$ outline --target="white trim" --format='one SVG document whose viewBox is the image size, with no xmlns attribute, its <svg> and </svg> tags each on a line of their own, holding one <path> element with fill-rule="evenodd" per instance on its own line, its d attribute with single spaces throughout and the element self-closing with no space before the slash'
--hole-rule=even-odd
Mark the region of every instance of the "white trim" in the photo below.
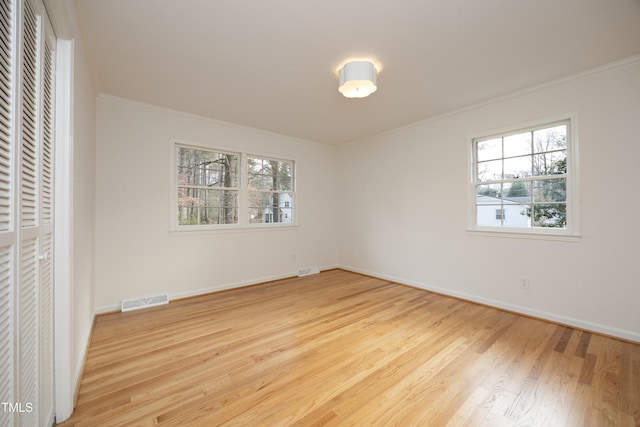
<svg viewBox="0 0 640 427">
<path fill-rule="evenodd" d="M 46 9 L 48 16 L 57 38 L 68 40 L 75 38 L 75 34 L 74 27 L 70 10 L 73 6 L 73 0 L 43 0 L 45 9 Z"/>
<path fill-rule="evenodd" d="M 177 226 L 168 232 L 173 236 L 185 236 L 204 235 L 212 233 L 254 233 L 257 231 L 269 231 L 292 230 L 300 230 L 300 224 L 284 223 L 266 223 L 264 224 L 248 224 L 244 226 L 236 224 L 203 225 L 199 226 Z"/>
<path fill-rule="evenodd" d="M 506 238 L 527 239 L 544 240 L 555 241 L 576 242 L 576 243 L 581 241 L 581 235 L 573 235 L 561 233 L 553 233 L 549 232 L 545 233 L 540 233 L 535 230 L 531 232 L 520 231 L 520 229 L 515 229 L 519 231 L 514 231 L 514 229 L 502 229 L 491 227 L 476 227 L 478 228 L 466 230 L 466 233 L 471 236 L 494 237 Z"/>
<path fill-rule="evenodd" d="M 339 268 L 349 271 L 366 275 L 386 280 L 399 284 L 405 285 L 472 302 L 481 304 L 532 317 L 597 333 L 630 341 L 640 343 L 640 333 L 570 317 L 555 313 L 548 312 L 514 304 L 501 300 L 497 300 L 463 292 L 453 291 L 449 289 L 431 285 L 416 281 L 404 279 L 397 277 L 348 266 L 341 265 Z"/>
<path fill-rule="evenodd" d="M 89 348 L 92 334 L 94 327 L 94 323 L 92 322 L 91 326 L 87 331 L 86 336 L 81 338 L 80 342 L 85 344 L 80 348 L 80 352 L 77 356 L 78 358 L 75 367 L 71 366 L 73 374 L 69 379 L 70 385 L 70 389 L 64 391 L 69 396 L 64 396 L 64 403 L 69 405 L 69 407 L 64 407 L 65 412 L 58 412 L 58 405 L 56 405 L 56 422 L 60 423 L 70 417 L 74 409 L 75 404 L 85 366 L 85 362 Z M 59 397 L 56 393 L 56 399 Z M 67 403 L 67 399 L 71 400 Z"/>
<path fill-rule="evenodd" d="M 73 169 L 73 83 L 74 41 L 58 39 L 57 43 L 56 70 L 56 110 L 55 161 L 55 194 L 54 287 L 54 317 L 55 410 L 57 423 L 67 419 L 73 411 L 75 388 L 79 378 L 78 368 L 73 366 L 73 276 Z"/>
</svg>

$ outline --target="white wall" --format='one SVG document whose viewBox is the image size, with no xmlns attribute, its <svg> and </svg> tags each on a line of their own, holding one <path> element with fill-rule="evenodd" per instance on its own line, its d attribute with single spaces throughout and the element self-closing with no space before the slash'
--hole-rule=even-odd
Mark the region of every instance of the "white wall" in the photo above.
<svg viewBox="0 0 640 427">
<path fill-rule="evenodd" d="M 72 267 L 73 283 L 73 322 L 74 334 L 73 351 L 76 374 L 80 374 L 93 324 L 94 314 L 94 273 L 95 259 L 94 255 L 95 235 L 95 166 L 96 144 L 96 95 L 82 47 L 76 38 L 74 45 L 74 84 L 73 127 L 73 162 L 72 166 L 73 176 L 73 192 L 72 196 L 73 206 L 73 239 L 72 243 L 73 251 Z"/>
<path fill-rule="evenodd" d="M 336 147 L 299 140 L 110 97 L 100 96 L 97 103 L 96 222 L 96 262 L 95 305 L 98 311 L 118 309 L 122 300 L 166 293 L 174 298 L 292 275 L 300 268 L 308 266 L 333 267 L 337 264 L 336 174 L 337 168 Z M 299 228 L 243 231 L 188 233 L 170 232 L 171 142 L 173 138 L 207 146 L 232 149 L 296 160 L 298 201 Z"/>
<path fill-rule="evenodd" d="M 638 193 L 640 146 L 640 58 L 636 57 L 622 63 L 496 101 L 340 147 L 340 194 L 339 263 L 346 268 L 566 323 L 634 340 L 640 342 L 640 325 L 638 263 L 640 252 L 640 200 Z M 471 137 L 575 112 L 578 122 L 579 169 L 581 193 L 582 237 L 579 242 L 535 240 L 480 236 L 467 233 L 469 145 Z M 520 277 L 530 278 L 530 291 L 519 290 Z"/>
</svg>

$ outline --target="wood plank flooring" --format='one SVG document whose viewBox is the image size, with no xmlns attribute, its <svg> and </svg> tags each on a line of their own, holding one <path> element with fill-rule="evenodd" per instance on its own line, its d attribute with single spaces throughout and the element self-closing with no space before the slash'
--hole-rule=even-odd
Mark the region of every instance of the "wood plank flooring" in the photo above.
<svg viewBox="0 0 640 427">
<path fill-rule="evenodd" d="M 104 315 L 97 318 L 74 414 L 63 426 L 492 426 L 640 426 L 640 345 L 556 325 L 338 269 L 312 276 L 289 279 L 172 302 L 168 305 L 135 312 Z"/>
</svg>

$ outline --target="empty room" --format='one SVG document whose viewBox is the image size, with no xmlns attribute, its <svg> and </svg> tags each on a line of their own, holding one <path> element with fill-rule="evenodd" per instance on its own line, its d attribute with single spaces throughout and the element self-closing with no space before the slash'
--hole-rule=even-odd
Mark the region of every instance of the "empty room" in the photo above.
<svg viewBox="0 0 640 427">
<path fill-rule="evenodd" d="M 640 143 L 640 0 L 511 1 L 391 1 L 1 0 L 0 151 L 0 426 L 640 426 L 640 199 L 638 193 Z"/>
</svg>

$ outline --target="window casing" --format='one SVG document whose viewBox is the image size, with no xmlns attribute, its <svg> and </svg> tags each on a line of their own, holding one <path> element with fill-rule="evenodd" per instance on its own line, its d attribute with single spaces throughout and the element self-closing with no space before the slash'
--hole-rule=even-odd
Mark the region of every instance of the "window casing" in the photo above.
<svg viewBox="0 0 640 427">
<path fill-rule="evenodd" d="M 173 153 L 172 230 L 201 230 L 294 225 L 295 188 L 294 161 L 235 152 L 175 143 Z"/>
<path fill-rule="evenodd" d="M 470 196 L 472 200 L 471 231 L 489 231 L 545 235 L 577 235 L 578 222 L 575 206 L 575 142 L 572 137 L 571 120 L 552 122 L 472 140 L 472 175 Z"/>
</svg>

